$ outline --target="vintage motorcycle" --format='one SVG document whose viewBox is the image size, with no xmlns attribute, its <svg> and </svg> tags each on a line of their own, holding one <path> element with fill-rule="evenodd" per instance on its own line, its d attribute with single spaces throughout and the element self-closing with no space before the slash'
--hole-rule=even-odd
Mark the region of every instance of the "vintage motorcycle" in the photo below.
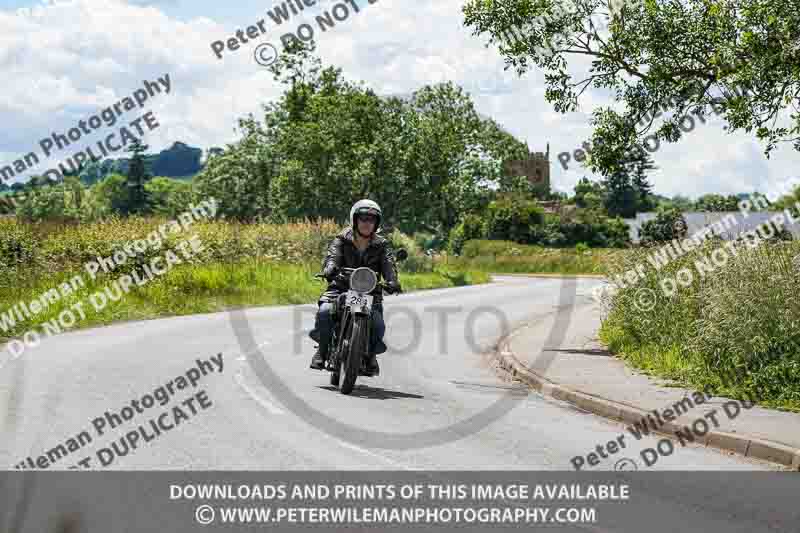
<svg viewBox="0 0 800 533">
<path fill-rule="evenodd" d="M 330 384 L 338 388 L 342 394 L 351 394 L 358 375 L 371 376 L 366 367 L 367 358 L 372 325 L 371 316 L 373 297 L 370 293 L 378 286 L 382 291 L 386 288 L 385 284 L 378 282 L 376 273 L 367 266 L 357 268 L 342 268 L 339 274 L 349 281 L 349 289 L 332 302 L 331 316 L 334 322 L 334 328 L 325 369 L 331 372 Z M 405 249 L 401 249 L 395 253 L 395 260 L 404 261 L 408 255 Z M 314 278 L 324 278 L 322 274 L 315 274 Z"/>
</svg>

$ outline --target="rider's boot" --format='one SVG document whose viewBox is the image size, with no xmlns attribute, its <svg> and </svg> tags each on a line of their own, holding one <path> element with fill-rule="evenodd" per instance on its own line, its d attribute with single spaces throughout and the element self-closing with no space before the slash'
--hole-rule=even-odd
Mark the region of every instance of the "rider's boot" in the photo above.
<svg viewBox="0 0 800 533">
<path fill-rule="evenodd" d="M 316 351 L 311 361 L 310 368 L 317 370 L 325 370 L 325 362 L 326 358 L 321 352 L 319 346 L 318 346 Z"/>
<path fill-rule="evenodd" d="M 367 372 L 372 376 L 376 376 L 379 375 L 380 370 L 376 356 L 374 353 L 370 353 L 367 360 L 366 367 Z"/>
</svg>

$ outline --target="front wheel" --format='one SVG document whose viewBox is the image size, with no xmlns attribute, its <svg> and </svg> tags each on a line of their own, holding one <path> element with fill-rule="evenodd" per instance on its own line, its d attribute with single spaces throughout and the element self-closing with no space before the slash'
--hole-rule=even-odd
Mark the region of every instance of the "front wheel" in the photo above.
<svg viewBox="0 0 800 533">
<path fill-rule="evenodd" d="M 349 348 L 341 354 L 344 356 L 344 364 L 342 370 L 344 374 L 340 389 L 343 394 L 350 394 L 352 391 L 361 366 L 362 360 L 368 348 L 367 341 L 367 333 L 368 317 L 362 316 L 353 316 L 353 320 L 350 338 L 347 348 Z"/>
<path fill-rule="evenodd" d="M 335 357 L 334 362 L 334 369 L 331 373 L 330 380 L 330 384 L 335 387 L 340 388 L 340 378 L 343 366 L 343 354 L 347 353 L 349 343 L 349 339 L 344 339 L 342 342 L 338 352 Z"/>
</svg>

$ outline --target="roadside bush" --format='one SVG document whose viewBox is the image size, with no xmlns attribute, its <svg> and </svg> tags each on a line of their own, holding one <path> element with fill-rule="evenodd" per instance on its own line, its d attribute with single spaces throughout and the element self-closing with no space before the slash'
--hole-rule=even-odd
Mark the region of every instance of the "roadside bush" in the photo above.
<svg viewBox="0 0 800 533">
<path fill-rule="evenodd" d="M 448 240 L 447 236 L 437 235 L 426 232 L 419 232 L 412 235 L 415 241 L 421 250 L 426 251 L 430 250 L 437 251 L 447 248 Z"/>
<path fill-rule="evenodd" d="M 481 239 L 486 237 L 487 232 L 486 227 L 486 223 L 480 216 L 473 214 L 467 214 L 462 219 L 458 225 L 450 232 L 448 248 L 451 253 L 460 254 L 464 243 L 469 240 L 474 239 Z"/>
<path fill-rule="evenodd" d="M 644 246 L 652 245 L 657 243 L 668 242 L 674 239 L 682 239 L 686 237 L 688 230 L 688 226 L 679 209 L 675 208 L 661 208 L 657 213 L 656 218 L 651 220 L 645 221 L 639 229 L 639 235 L 640 243 Z"/>
<path fill-rule="evenodd" d="M 487 209 L 486 230 L 486 236 L 490 239 L 508 240 L 524 244 L 529 244 L 539 242 L 541 238 L 541 225 L 544 220 L 544 211 L 534 200 L 515 197 L 502 197 L 490 203 Z"/>
<path fill-rule="evenodd" d="M 554 246 L 558 247 L 573 246 L 579 243 L 584 243 L 589 246 L 606 248 L 627 246 L 630 242 L 628 226 L 622 219 L 599 216 L 595 212 L 587 210 L 578 210 L 577 212 L 561 215 L 546 214 L 544 226 L 538 230 L 540 236 L 537 242 L 547 246 Z"/>
<path fill-rule="evenodd" d="M 404 249 L 408 252 L 408 258 L 404 261 L 398 263 L 398 271 L 412 273 L 429 272 L 433 272 L 433 263 L 431 259 L 424 254 L 416 240 L 410 236 L 396 229 L 394 231 L 386 235 L 395 250 Z"/>
</svg>

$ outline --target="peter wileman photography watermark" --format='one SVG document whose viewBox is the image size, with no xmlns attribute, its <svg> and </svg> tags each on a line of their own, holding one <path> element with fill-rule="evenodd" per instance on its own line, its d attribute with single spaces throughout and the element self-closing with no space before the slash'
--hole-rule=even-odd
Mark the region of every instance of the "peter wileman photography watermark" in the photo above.
<svg viewBox="0 0 800 533">
<path fill-rule="evenodd" d="M 316 32 L 315 28 L 324 33 L 349 19 L 352 15 L 360 13 L 364 8 L 378 2 L 378 0 L 286 0 L 267 10 L 267 18 L 262 18 L 243 29 L 238 29 L 233 36 L 213 41 L 210 45 L 212 52 L 217 59 L 222 60 L 224 53 L 231 53 L 269 33 L 270 28 L 285 28 L 296 17 L 302 15 L 307 8 L 332 6 L 313 18 L 315 25 L 304 23 L 299 24 L 296 29 L 285 32 L 279 38 L 284 48 L 296 41 L 309 42 L 313 40 Z M 255 47 L 254 53 L 255 61 L 262 66 L 270 66 L 277 58 L 279 53 L 274 43 L 264 42 Z"/>
<path fill-rule="evenodd" d="M 517 482 L 469 483 L 440 482 L 410 483 L 349 483 L 336 480 L 311 483 L 297 482 L 254 484 L 233 483 L 189 484 L 169 484 L 170 501 L 206 502 L 195 508 L 194 517 L 199 524 L 206 525 L 213 523 L 328 523 L 340 524 L 345 523 L 374 524 L 378 527 L 390 524 L 425 524 L 429 527 L 439 524 L 478 523 L 518 524 L 549 523 L 597 523 L 597 509 L 591 502 L 622 502 L 631 500 L 630 486 L 626 484 L 603 483 L 589 484 L 521 483 Z M 363 503 L 366 507 L 352 506 L 353 502 Z M 570 501 L 583 504 L 569 506 Z M 309 506 L 318 502 L 320 507 Z"/>
<path fill-rule="evenodd" d="M 216 199 L 210 198 L 190 207 L 175 219 L 163 224 L 143 238 L 125 243 L 108 257 L 99 257 L 84 264 L 85 274 L 79 274 L 29 301 L 21 301 L 0 313 L 0 330 L 7 332 L 75 293 L 97 279 L 101 272 L 108 274 L 151 251 L 156 252 L 161 250 L 168 236 L 176 235 L 187 230 L 196 222 L 214 217 L 218 207 Z M 75 303 L 38 328 L 32 328 L 19 338 L 10 340 L 6 348 L 12 359 L 18 359 L 26 350 L 39 346 L 43 338 L 59 334 L 73 326 L 77 321 L 78 316 L 83 320 L 89 307 L 98 313 L 111 303 L 118 301 L 136 287 L 141 287 L 165 275 L 176 266 L 192 260 L 205 250 L 197 234 L 177 243 L 174 251 L 168 249 L 152 258 L 141 267 L 141 272 L 135 268 L 130 274 L 122 275 L 88 297 Z"/>
<path fill-rule="evenodd" d="M 673 440 L 677 440 L 681 447 L 686 447 L 688 443 L 701 442 L 711 430 L 720 428 L 722 419 L 720 411 L 714 408 L 678 428 L 677 420 L 702 405 L 709 403 L 714 397 L 708 385 L 703 392 L 695 391 L 669 406 L 653 410 L 626 428 L 636 442 L 652 433 L 671 434 L 672 438 L 665 437 L 659 440 L 654 448 L 650 447 L 642 449 L 639 454 L 643 466 L 652 467 L 660 458 L 672 455 L 676 449 Z M 576 471 L 600 465 L 602 460 L 612 458 L 627 447 L 626 434 L 622 433 L 614 439 L 598 444 L 585 455 L 574 456 L 569 462 Z M 722 411 L 729 422 L 736 419 L 741 413 L 754 407 L 756 403 L 752 398 L 727 400 L 722 405 Z M 629 457 L 624 457 L 617 460 L 614 465 L 614 470 L 638 470 L 638 463 Z M 724 370 L 719 370 L 719 378 L 724 386 L 728 386 L 732 377 Z"/>
<path fill-rule="evenodd" d="M 58 463 L 63 463 L 68 459 L 75 461 L 67 469 L 109 467 L 120 458 L 128 456 L 144 445 L 151 442 L 213 406 L 205 389 L 195 390 L 205 376 L 216 373 L 222 374 L 224 367 L 223 354 L 219 353 L 207 359 L 196 359 L 194 365 L 183 373 L 143 395 L 135 398 L 116 410 L 107 410 L 90 421 L 91 430 L 83 429 L 35 457 L 29 456 L 15 464 L 14 469 L 20 470 L 33 469 L 46 469 Z M 142 414 L 151 416 L 120 437 L 95 450 L 93 455 L 88 455 L 79 460 L 75 460 L 75 454 L 94 444 L 96 440 L 108 436 L 114 430 L 122 430 L 127 423 L 133 424 L 135 418 Z M 156 414 L 151 414 L 157 407 L 164 407 L 178 396 L 178 392 L 190 388 L 191 394 L 180 401 L 180 405 L 175 405 Z"/>
<path fill-rule="evenodd" d="M 673 240 L 657 248 L 647 256 L 647 263 L 640 263 L 623 274 L 614 276 L 609 279 L 609 284 L 597 287 L 593 290 L 594 299 L 601 302 L 604 296 L 611 294 L 617 289 L 635 287 L 638 281 L 646 279 L 650 267 L 657 272 L 687 254 L 715 236 L 720 238 L 724 235 L 732 235 L 735 231 L 736 226 L 741 224 L 754 213 L 763 213 L 770 205 L 767 197 L 756 196 L 739 202 L 740 218 L 729 213 L 713 223 L 698 230 L 686 238 Z M 701 279 L 726 265 L 731 258 L 737 256 L 743 248 L 754 249 L 787 231 L 787 225 L 800 223 L 800 217 L 796 217 L 791 207 L 780 211 L 770 211 L 769 218 L 752 229 L 739 232 L 737 240 L 730 240 L 721 244 L 709 253 L 695 260 L 692 268 L 686 267 L 678 270 L 674 276 L 664 276 L 658 282 L 663 295 L 671 298 L 677 294 L 681 287 L 688 287 L 694 282 L 696 273 Z M 635 306 L 642 312 L 650 311 L 657 303 L 656 292 L 652 289 L 643 286 L 636 291 Z M 788 191 L 794 190 L 793 184 L 797 182 L 793 178 L 785 186 Z M 794 209 L 800 213 L 800 202 L 795 202 Z"/>
<path fill-rule="evenodd" d="M 660 411 L 656 409 L 626 429 L 637 442 L 654 432 L 661 431 L 667 423 L 673 423 L 681 416 L 698 406 L 711 400 L 714 396 L 708 393 L 694 392 L 691 397 L 687 397 Z M 673 432 L 674 439 L 683 447 L 696 441 L 701 441 L 710 431 L 721 427 L 718 409 L 713 409 Z M 571 465 L 576 471 L 581 470 L 586 466 L 592 467 L 597 466 L 605 459 L 612 458 L 627 447 L 624 432 L 616 438 L 596 445 L 593 450 L 585 455 L 576 456 L 571 459 Z M 676 449 L 672 439 L 665 437 L 658 441 L 655 448 L 650 447 L 642 449 L 639 453 L 642 464 L 648 467 L 653 466 L 660 458 L 672 455 Z M 748 400 L 728 400 L 721 407 L 728 420 L 735 420 L 743 410 L 751 409 L 756 403 Z M 636 461 L 627 456 L 615 461 L 614 470 L 639 469 Z"/>
<path fill-rule="evenodd" d="M 113 127 L 128 112 L 137 108 L 141 109 L 149 99 L 162 92 L 169 94 L 171 87 L 170 77 L 168 73 L 154 81 L 144 80 L 142 86 L 112 105 L 80 121 L 74 126 L 65 131 L 53 132 L 39 141 L 42 158 L 34 150 L 7 165 L 0 167 L 0 180 L 7 182 L 20 174 L 33 170 L 36 166 L 56 153 L 80 141 L 82 137 L 90 135 L 101 129 Z M 120 127 L 92 145 L 82 148 L 71 156 L 66 158 L 69 168 L 62 162 L 57 166 L 43 172 L 42 177 L 55 181 L 62 181 L 64 174 L 76 172 L 83 163 L 100 161 L 136 141 L 144 138 L 145 132 L 142 123 L 151 131 L 160 126 L 153 112 L 149 111 Z M 129 128 L 135 129 L 137 136 Z"/>
</svg>

